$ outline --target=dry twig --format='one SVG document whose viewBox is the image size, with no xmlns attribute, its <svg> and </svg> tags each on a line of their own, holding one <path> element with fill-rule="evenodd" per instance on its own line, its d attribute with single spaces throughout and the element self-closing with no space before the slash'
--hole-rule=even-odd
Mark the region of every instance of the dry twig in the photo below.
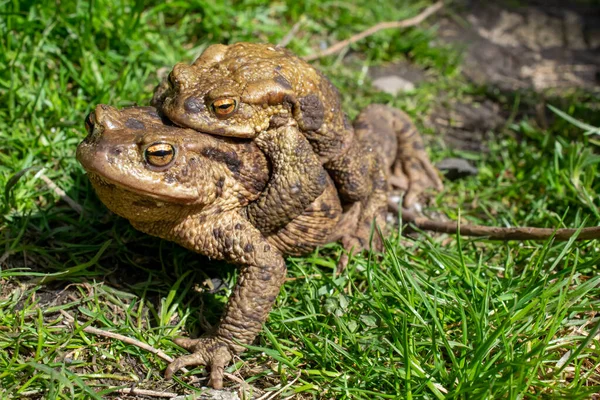
<svg viewBox="0 0 600 400">
<path fill-rule="evenodd" d="M 87 326 L 82 329 L 84 332 L 99 336 L 115 339 L 140 348 L 156 355 L 166 361 L 170 363 L 175 360 L 160 350 L 140 341 L 123 335 L 103 330 L 89 326 Z M 234 375 L 225 372 L 223 375 L 231 380 L 243 385 L 245 381 Z M 75 319 L 64 310 L 60 310 L 61 313 L 70 325 L 74 326 Z M 190 372 L 185 368 L 181 368 L 180 370 L 183 374 Z M 78 325 L 85 325 L 78 321 L 77 321 Z M 123 390 L 129 390 L 128 388 Z"/>
<path fill-rule="evenodd" d="M 557 240 L 563 241 L 568 240 L 579 230 L 575 229 L 559 229 L 527 227 L 493 227 L 477 225 L 463 224 L 459 224 L 455 221 L 438 221 L 419 216 L 415 213 L 406 209 L 402 209 L 402 218 L 403 222 L 409 223 L 422 230 L 452 234 L 459 233 L 464 236 L 484 237 L 494 240 L 546 240 L 552 237 Z M 591 240 L 600 238 L 600 227 L 582 228 L 576 240 Z M 398 205 L 393 202 L 387 203 L 391 209 L 397 212 L 399 211 Z"/>
<path fill-rule="evenodd" d="M 83 207 L 72 199 L 71 197 L 66 194 L 66 192 L 59 187 L 48 177 L 45 174 L 41 174 L 40 177 L 53 192 L 57 195 L 64 201 L 74 210 L 81 215 L 83 212 Z"/>
<path fill-rule="evenodd" d="M 129 388 L 123 388 L 121 389 L 117 389 L 113 390 L 113 393 L 117 393 L 126 395 L 137 396 L 149 396 L 165 398 L 174 398 L 178 396 L 178 393 L 149 390 L 145 389 Z"/>
<path fill-rule="evenodd" d="M 106 331 L 89 326 L 87 326 L 82 329 L 84 332 L 103 337 L 115 339 L 134 346 L 138 347 L 156 355 L 169 363 L 173 362 L 173 358 L 172 358 L 162 351 L 140 341 L 120 334 Z M 64 310 L 59 310 L 68 323 L 74 327 L 75 319 Z M 188 373 L 186 369 L 182 368 L 181 371 Z M 80 325 L 85 325 L 78 321 L 76 322 Z"/>
<path fill-rule="evenodd" d="M 320 274 L 312 274 L 310 275 L 306 275 L 295 277 L 286 277 L 285 281 L 288 282 L 294 281 L 302 279 L 321 278 L 322 275 Z"/>
<path fill-rule="evenodd" d="M 302 18 L 297 22 L 295 23 L 291 29 L 282 39 L 277 45 L 279 47 L 286 47 L 291 41 L 294 37 L 298 31 L 300 27 L 304 22 L 304 18 Z"/>
<path fill-rule="evenodd" d="M 264 395 L 256 399 L 257 400 L 271 400 L 278 397 L 284 390 L 290 387 L 298 380 L 301 375 L 300 371 L 295 378 L 277 391 L 273 393 L 267 393 Z"/>
<path fill-rule="evenodd" d="M 132 338 L 119 334 L 102 330 L 91 326 L 87 326 L 82 329 L 84 332 L 100 336 L 119 340 L 123 342 L 140 348 L 156 355 L 166 361 L 170 363 L 175 360 L 162 351 L 142 342 Z M 64 310 L 60 310 L 61 313 L 72 327 L 75 321 L 73 317 Z M 225 372 L 224 376 L 232 380 L 241 384 L 246 384 L 243 380 L 234 375 Z M 186 368 L 181 368 L 180 371 L 185 374 L 189 372 Z M 85 325 L 78 321 L 76 322 L 80 325 Z M 123 390 L 129 390 L 128 388 Z"/>
<path fill-rule="evenodd" d="M 416 16 L 405 20 L 384 22 L 379 23 L 366 30 L 347 39 L 339 42 L 322 51 L 318 52 L 315 54 L 304 57 L 304 61 L 310 61 L 339 52 L 346 47 L 375 33 L 381 30 L 397 28 L 397 29 L 411 27 L 419 24 L 427 18 L 435 13 L 443 7 L 443 1 L 440 1 L 428 7 Z"/>
</svg>

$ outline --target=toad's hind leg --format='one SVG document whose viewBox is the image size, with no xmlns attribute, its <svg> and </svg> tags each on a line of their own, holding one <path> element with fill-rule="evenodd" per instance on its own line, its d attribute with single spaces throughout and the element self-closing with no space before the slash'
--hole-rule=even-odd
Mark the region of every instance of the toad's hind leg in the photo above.
<svg viewBox="0 0 600 400">
<path fill-rule="evenodd" d="M 404 207 L 410 208 L 416 201 L 419 195 L 430 187 L 441 191 L 443 186 L 437 171 L 431 162 L 425 150 L 421 136 L 408 115 L 401 111 L 384 105 L 375 104 L 368 107 L 361 112 L 354 123 L 357 139 L 362 143 L 371 145 L 374 151 L 378 152 L 382 158 L 385 170 L 389 172 L 388 179 L 390 184 L 406 191 L 404 198 Z"/>
<path fill-rule="evenodd" d="M 341 272 L 346 267 L 349 260 L 349 255 L 371 248 L 376 251 L 381 251 L 383 248 L 383 242 L 380 233 L 385 232 L 387 208 L 388 187 L 383 169 L 378 166 L 379 163 L 375 160 L 375 164 L 374 171 L 372 175 L 372 192 L 364 199 L 351 205 L 342 216 L 337 228 L 338 234 L 337 240 L 339 240 L 346 251 L 339 260 L 338 265 L 338 272 Z"/>
<path fill-rule="evenodd" d="M 333 177 L 345 207 L 345 211 L 336 230 L 339 234 L 334 238 L 340 241 L 348 253 L 342 256 L 338 265 L 338 272 L 346 267 L 348 260 L 348 255 L 371 248 L 379 252 L 382 248 L 382 242 L 378 233 L 379 229 L 384 230 L 387 205 L 388 185 L 384 165 L 378 152 L 373 151 L 370 145 L 354 140 L 346 153 L 326 165 L 327 170 Z M 380 228 L 375 230 L 372 243 L 371 239 L 372 227 Z"/>
<path fill-rule="evenodd" d="M 442 183 L 425 150 L 420 135 L 408 116 L 399 110 L 382 105 L 371 105 L 361 112 L 354 123 L 354 139 L 347 153 L 326 165 L 340 189 L 340 195 L 348 207 L 339 224 L 340 240 L 347 250 L 359 251 L 368 247 L 374 221 L 378 228 L 384 231 L 387 206 L 387 199 L 390 184 L 405 189 L 404 207 L 411 207 L 422 192 L 431 186 L 441 191 Z M 381 249 L 381 239 L 375 231 L 373 237 L 373 248 L 377 250 Z M 344 267 L 347 260 L 342 258 L 339 266 Z"/>
</svg>

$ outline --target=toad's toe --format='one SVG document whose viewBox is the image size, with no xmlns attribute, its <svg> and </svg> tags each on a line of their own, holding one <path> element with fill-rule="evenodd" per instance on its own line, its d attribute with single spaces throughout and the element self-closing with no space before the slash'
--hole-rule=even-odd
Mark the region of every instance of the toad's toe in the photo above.
<svg viewBox="0 0 600 400">
<path fill-rule="evenodd" d="M 396 182 L 408 180 L 408 187 L 404 199 L 404 207 L 408 208 L 412 207 L 420 195 L 427 189 L 432 188 L 439 191 L 443 189 L 443 185 L 438 172 L 432 164 L 425 153 L 422 155 L 418 154 L 410 157 L 401 159 L 397 166 L 393 176 L 397 179 L 389 179 L 394 186 Z"/>
<path fill-rule="evenodd" d="M 165 372 L 165 378 L 170 379 L 179 370 L 185 367 L 192 366 L 203 365 L 209 368 L 211 372 L 209 385 L 216 389 L 221 389 L 223 385 L 224 367 L 229 364 L 232 359 L 232 354 L 227 344 L 214 338 L 207 337 L 197 339 L 179 338 L 174 340 L 175 343 L 188 350 L 193 352 L 192 354 L 180 356 L 169 364 Z"/>
</svg>

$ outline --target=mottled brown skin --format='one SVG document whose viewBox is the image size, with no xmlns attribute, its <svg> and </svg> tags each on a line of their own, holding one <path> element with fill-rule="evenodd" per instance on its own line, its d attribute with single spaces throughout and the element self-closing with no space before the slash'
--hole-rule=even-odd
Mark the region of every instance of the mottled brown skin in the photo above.
<svg viewBox="0 0 600 400">
<path fill-rule="evenodd" d="M 377 106 L 360 115 L 353 126 L 341 108 L 341 100 L 338 91 L 324 75 L 286 49 L 267 44 L 236 43 L 231 45 L 212 45 L 191 65 L 180 63 L 175 66 L 169 76 L 156 90 L 152 104 L 177 125 L 220 136 L 261 139 L 272 130 L 285 126 L 296 126 L 307 139 L 338 188 L 338 192 L 346 208 L 350 209 L 359 230 L 342 240 L 345 246 L 356 245 L 356 249 L 364 249 L 366 234 L 361 230 L 375 220 L 381 222 L 386 210 L 387 181 L 407 190 L 403 205 L 410 207 L 422 191 L 428 187 L 441 188 L 442 184 L 423 147 L 422 141 L 410 119 L 399 111 L 383 106 Z M 262 140 L 259 146 L 271 158 L 287 140 L 283 138 L 269 147 L 264 146 L 269 140 Z M 220 115 L 218 105 L 226 101 L 236 105 L 228 115 Z M 289 180 L 284 179 L 277 189 L 283 193 L 290 193 Z M 366 129 L 375 130 L 367 141 L 361 132 Z M 311 196 L 306 194 L 305 202 L 311 200 Z M 381 131 L 391 129 L 393 134 Z"/>
<path fill-rule="evenodd" d="M 152 107 L 133 107 L 119 111 L 109 106 L 99 105 L 86 122 L 89 134 L 77 149 L 77 158 L 86 170 L 98 195 L 110 210 L 129 220 L 136 229 L 177 243 L 189 249 L 216 259 L 222 259 L 241 266 L 240 276 L 218 327 L 209 335 L 196 339 L 179 338 L 175 342 L 193 353 L 177 359 L 167 367 L 165 376 L 169 378 L 182 367 L 193 365 L 205 365 L 211 368 L 211 385 L 216 388 L 222 387 L 223 371 L 234 355 L 242 352 L 245 344 L 250 344 L 260 330 L 278 294 L 286 273 L 283 254 L 302 254 L 330 241 L 340 218 L 341 206 L 333 183 L 326 175 L 324 191 L 295 218 L 278 231 L 263 233 L 252 221 L 250 214 L 261 208 L 255 205 L 268 195 L 269 184 L 277 178 L 265 156 L 254 141 L 224 138 L 166 125 Z M 296 155 L 308 161 L 314 153 Z M 287 126 L 278 134 L 288 137 L 285 131 L 292 128 Z"/>
</svg>

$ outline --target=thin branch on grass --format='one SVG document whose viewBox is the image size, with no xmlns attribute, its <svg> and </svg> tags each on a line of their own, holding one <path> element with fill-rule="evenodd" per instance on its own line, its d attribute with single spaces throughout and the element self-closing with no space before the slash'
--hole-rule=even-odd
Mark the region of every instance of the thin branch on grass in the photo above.
<svg viewBox="0 0 600 400">
<path fill-rule="evenodd" d="M 322 51 L 316 53 L 311 55 L 303 57 L 305 61 L 311 61 L 326 56 L 339 52 L 346 47 L 380 31 L 385 29 L 404 28 L 411 27 L 419 24 L 442 8 L 444 4 L 442 0 L 428 7 L 416 16 L 405 20 L 382 22 L 375 25 L 368 29 L 345 40 L 339 42 Z"/>
<path fill-rule="evenodd" d="M 299 21 L 295 23 L 291 29 L 282 39 L 277 45 L 279 47 L 286 47 L 291 41 L 294 38 L 300 27 L 304 22 L 304 18 L 302 16 Z"/>
<path fill-rule="evenodd" d="M 10 256 L 16 252 L 17 251 L 11 250 L 6 250 L 0 257 L 0 265 L 4 263 Z"/>
<path fill-rule="evenodd" d="M 45 174 L 41 174 L 40 177 L 53 192 L 57 195 L 64 201 L 74 210 L 81 215 L 83 212 L 83 207 L 72 199 L 71 197 L 66 194 L 66 192 L 59 187 L 48 177 Z"/>
<path fill-rule="evenodd" d="M 132 388 L 123 388 L 119 389 L 114 389 L 112 393 L 117 393 L 127 395 L 151 396 L 165 398 L 174 398 L 178 396 L 178 393 L 169 392 L 165 392 L 152 390 Z"/>
<path fill-rule="evenodd" d="M 256 399 L 257 400 L 271 400 L 275 398 L 281 394 L 284 390 L 290 387 L 298 380 L 301 375 L 300 371 L 295 378 L 287 384 L 274 393 L 267 393 L 264 395 Z"/>
<path fill-rule="evenodd" d="M 48 389 L 35 389 L 33 390 L 20 392 L 19 395 L 21 397 L 38 396 L 43 393 L 48 391 L 46 390 Z"/>
<path fill-rule="evenodd" d="M 241 378 L 235 375 L 225 372 L 224 371 L 224 376 L 233 381 L 237 383 L 242 387 L 244 391 L 248 391 L 249 389 L 248 384 Z M 236 356 L 237 360 L 238 359 L 240 358 Z"/>
<path fill-rule="evenodd" d="M 568 240 L 579 230 L 570 228 L 562 229 L 542 228 L 528 227 L 494 227 L 478 225 L 462 224 L 459 225 L 456 221 L 441 221 L 433 220 L 423 217 L 419 217 L 416 213 L 402 208 L 401 214 L 403 222 L 409 223 L 422 230 L 431 231 L 439 233 L 447 233 L 454 234 L 459 232 L 464 236 L 484 237 L 494 240 L 546 240 L 552 237 L 557 240 L 564 241 Z M 600 226 L 596 227 L 582 228 L 576 240 L 591 240 L 600 238 Z M 396 212 L 400 211 L 398 205 L 390 201 L 387 205 Z"/>
<path fill-rule="evenodd" d="M 175 360 L 162 351 L 151 346 L 135 339 L 119 334 L 88 326 L 81 328 L 84 332 L 103 337 L 119 340 L 123 342 L 140 348 L 156 355 L 166 361 L 170 363 Z M 69 324 L 74 328 L 75 320 L 70 314 L 63 310 L 60 310 L 60 312 Z M 180 370 L 187 374 L 188 371 L 183 368 Z M 85 325 L 81 322 L 77 321 L 77 325 Z"/>
<path fill-rule="evenodd" d="M 103 330 L 89 326 L 87 326 L 82 329 L 84 332 L 99 336 L 119 340 L 123 342 L 140 348 L 156 355 L 166 361 L 170 363 L 174 361 L 174 359 L 162 351 L 142 342 L 132 338 L 119 334 Z M 71 326 L 74 326 L 75 319 L 64 310 L 60 310 L 60 312 Z M 231 374 L 225 372 L 224 376 L 232 380 L 241 384 L 245 384 L 245 381 Z M 185 374 L 190 371 L 185 368 L 181 368 L 180 371 Z M 78 325 L 84 325 L 84 324 L 77 320 Z M 195 379 L 201 379 L 200 377 Z"/>
<path fill-rule="evenodd" d="M 319 278 L 323 275 L 319 274 L 312 274 L 310 275 L 304 275 L 296 277 L 286 277 L 285 280 L 287 282 L 299 280 L 304 279 Z"/>
</svg>

